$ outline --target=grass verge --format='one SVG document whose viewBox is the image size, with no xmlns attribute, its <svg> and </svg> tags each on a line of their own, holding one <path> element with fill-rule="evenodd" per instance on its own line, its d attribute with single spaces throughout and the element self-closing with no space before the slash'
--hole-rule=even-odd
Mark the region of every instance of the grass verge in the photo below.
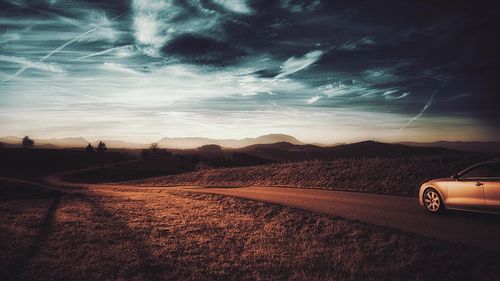
<svg viewBox="0 0 500 281">
<path fill-rule="evenodd" d="M 319 188 L 399 195 L 416 196 L 420 184 L 427 180 L 440 177 L 447 177 L 473 164 L 487 159 L 483 156 L 427 156 L 423 157 L 343 159 L 332 161 L 314 161 L 257 166 L 208 170 L 141 180 L 131 183 L 146 186 L 176 186 L 180 185 L 211 186 L 285 186 L 308 188 Z"/>
</svg>

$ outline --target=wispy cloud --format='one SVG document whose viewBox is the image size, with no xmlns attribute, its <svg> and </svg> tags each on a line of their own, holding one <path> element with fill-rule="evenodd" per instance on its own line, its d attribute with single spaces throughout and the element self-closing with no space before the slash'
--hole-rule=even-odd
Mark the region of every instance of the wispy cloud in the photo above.
<svg viewBox="0 0 500 281">
<path fill-rule="evenodd" d="M 111 63 L 104 63 L 102 66 L 103 69 L 132 75 L 142 75 L 142 73 L 128 66 L 122 65 L 123 64 Z"/>
<path fill-rule="evenodd" d="M 207 9 L 197 1 L 189 1 L 177 3 L 167 0 L 158 0 L 154 1 L 140 0 L 134 0 L 132 3 L 134 36 L 142 51 L 149 56 L 156 57 L 160 56 L 160 50 L 169 41 L 178 36 L 185 34 L 199 34 L 211 29 L 211 35 L 217 31 L 212 29 L 219 24 L 221 16 L 215 11 Z M 236 9 L 240 6 L 232 2 L 226 2 L 226 6 Z"/>
<path fill-rule="evenodd" d="M 394 95 L 392 94 L 398 92 L 398 90 L 390 90 L 385 92 L 381 95 L 386 99 L 391 100 L 396 100 L 404 98 L 410 95 L 410 93 L 408 92 L 404 92 L 398 95 Z"/>
<path fill-rule="evenodd" d="M 316 10 L 319 6 L 321 2 L 320 0 L 306 1 L 281 0 L 280 3 L 281 3 L 281 7 L 291 12 L 295 13 L 312 12 Z"/>
<path fill-rule="evenodd" d="M 102 51 L 93 53 L 84 56 L 78 57 L 80 58 L 75 59 L 75 61 L 78 61 L 86 59 L 91 57 L 98 56 L 106 54 L 117 51 L 129 51 L 133 50 L 133 45 L 124 45 L 126 46 L 122 46 L 110 48 Z"/>
<path fill-rule="evenodd" d="M 441 88 L 446 84 L 446 80 L 442 80 L 441 86 L 438 88 L 436 88 L 430 98 L 418 114 L 409 120 L 408 121 L 408 122 L 401 127 L 400 127 L 399 131 L 401 131 L 407 127 L 412 123 L 420 118 L 432 104 L 435 97 Z"/>
<path fill-rule="evenodd" d="M 310 98 L 305 102 L 308 104 L 313 104 L 320 100 L 321 98 L 321 96 L 314 96 Z"/>
<path fill-rule="evenodd" d="M 87 31 L 81 34 L 61 45 L 55 49 L 51 51 L 39 60 L 38 63 L 42 62 L 53 55 L 54 54 L 60 51 L 66 47 L 67 46 L 75 42 L 80 38 L 96 30 L 96 27 L 92 29 Z M 11 76 L 6 78 L 7 79 L 2 80 L 2 82 L 6 82 L 18 76 L 31 66 L 32 65 L 23 65 L 16 73 Z"/>
<path fill-rule="evenodd" d="M 410 124 L 419 119 L 432 104 L 433 103 L 434 95 L 427 101 L 427 102 L 418 114 L 409 120 L 408 120 L 406 124 L 405 124 L 401 127 L 400 127 L 399 131 L 403 130 L 404 129 L 410 125 Z"/>
<path fill-rule="evenodd" d="M 280 73 L 275 77 L 276 79 L 283 78 L 294 73 L 304 69 L 310 66 L 319 60 L 324 53 L 323 51 L 319 50 L 315 50 L 304 55 L 300 57 L 292 57 L 285 61 L 281 67 Z"/>
<path fill-rule="evenodd" d="M 458 120 L 457 112 L 468 112 L 453 128 L 457 133 L 454 138 L 459 139 L 467 124 L 487 124 L 476 127 L 484 131 L 498 117 L 494 94 L 497 84 L 492 77 L 479 71 L 490 59 L 483 45 L 493 34 L 488 28 L 471 43 L 471 52 L 478 56 L 463 58 L 456 52 L 447 52 L 457 45 L 452 42 L 461 29 L 461 24 L 454 25 L 454 29 L 431 30 L 436 22 L 443 22 L 450 12 L 441 10 L 426 21 L 414 22 L 413 12 L 398 11 L 405 20 L 395 22 L 390 20 L 390 8 L 371 10 L 374 5 L 352 5 L 352 10 L 341 9 L 331 1 L 307 0 L 252 1 L 248 0 L 142 0 L 120 1 L 4 0 L 0 18 L 0 82 L 0 101 L 0 133 L 50 132 L 61 137 L 70 132 L 80 135 L 82 126 L 91 135 L 115 134 L 158 135 L 211 135 L 218 137 L 246 136 L 276 131 L 312 137 L 329 134 L 331 142 L 345 141 L 351 137 L 406 138 L 434 136 L 445 119 Z M 449 80 L 449 86 L 436 95 L 431 93 L 444 80 Z M 423 7 L 410 0 L 405 6 L 416 11 Z M 45 124 L 60 124 L 61 132 Z M 452 18 L 468 18 L 466 14 L 453 10 L 460 15 Z M 75 126 L 74 131 L 65 131 L 64 126 Z M 103 116 L 111 122 L 101 126 Z M 478 71 L 469 71 L 470 66 L 479 66 Z M 405 129 L 403 133 L 396 135 L 399 128 Z M 426 44 L 430 39 L 437 44 Z"/>
<path fill-rule="evenodd" d="M 453 96 L 445 100 L 448 102 L 453 101 L 464 98 L 471 96 L 471 94 L 469 93 L 463 93 L 465 94 L 461 94 Z"/>
<path fill-rule="evenodd" d="M 247 1 L 245 0 L 212 0 L 216 3 L 220 5 L 233 12 L 245 14 L 249 14 L 253 12 L 251 8 L 248 5 Z"/>
<path fill-rule="evenodd" d="M 38 61 L 38 62 L 31 61 L 25 58 L 21 57 L 8 56 L 0 55 L 0 61 L 14 63 L 23 65 L 23 67 L 36 69 L 40 70 L 53 72 L 58 73 L 62 73 L 64 72 L 63 68 L 58 65 L 54 63 L 46 63 Z"/>
<path fill-rule="evenodd" d="M 12 41 L 19 40 L 21 38 L 19 34 L 18 33 L 6 32 L 0 36 L 0 44 L 4 44 L 9 42 Z"/>
<path fill-rule="evenodd" d="M 342 44 L 338 49 L 342 50 L 346 50 L 353 51 L 351 50 L 363 49 L 372 46 L 376 45 L 376 44 L 375 40 L 371 37 L 364 37 L 360 39 L 355 41 L 349 41 Z"/>
</svg>

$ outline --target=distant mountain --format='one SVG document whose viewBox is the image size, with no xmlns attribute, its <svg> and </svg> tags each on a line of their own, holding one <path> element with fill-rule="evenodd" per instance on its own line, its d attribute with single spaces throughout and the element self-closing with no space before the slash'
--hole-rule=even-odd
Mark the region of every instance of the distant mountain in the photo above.
<svg viewBox="0 0 500 281">
<path fill-rule="evenodd" d="M 295 161 L 316 160 L 331 160 L 341 158 L 381 157 L 415 156 L 448 154 L 457 153 L 457 151 L 439 147 L 415 147 L 399 144 L 392 144 L 369 141 L 326 147 L 311 145 L 297 145 L 284 142 L 269 144 L 259 144 L 246 147 L 236 150 L 238 151 L 257 156 L 266 159 L 277 161 Z"/>
<path fill-rule="evenodd" d="M 439 141 L 435 142 L 403 142 L 399 143 L 402 144 L 417 147 L 441 147 L 451 149 L 471 152 L 488 153 L 500 153 L 500 142 L 493 142 L 495 141 L 487 142 L 479 142 L 469 141 L 471 142 L 463 141 Z"/>
<path fill-rule="evenodd" d="M 62 138 L 40 139 L 35 139 L 35 145 L 53 145 L 59 147 L 84 147 L 88 145 L 89 141 L 81 137 L 72 137 L 74 138 L 68 137 L 70 138 Z"/>
<path fill-rule="evenodd" d="M 21 143 L 22 139 L 23 138 L 12 136 L 8 136 L 4 137 L 0 137 L 0 142 L 10 144 Z"/>
<path fill-rule="evenodd" d="M 268 134 L 256 138 L 234 139 L 215 139 L 195 137 L 177 138 L 164 138 L 157 142 L 160 148 L 167 148 L 188 149 L 197 148 L 204 145 L 215 144 L 225 148 L 239 148 L 255 144 L 267 144 L 279 142 L 286 142 L 294 144 L 304 144 L 304 143 L 291 136 L 282 134 Z M 88 145 L 89 141 L 81 137 L 74 138 L 63 138 L 41 139 L 34 139 L 36 148 L 69 148 L 84 147 Z M 108 148 L 117 148 L 140 149 L 149 147 L 150 143 L 137 143 L 118 140 L 102 140 Z M 6 137 L 0 137 L 0 142 L 4 143 L 6 147 L 21 147 L 22 138 L 19 137 L 10 136 Z M 99 143 L 99 141 L 91 142 L 94 147 Z"/>
<path fill-rule="evenodd" d="M 54 148 L 77 147 L 85 147 L 89 143 L 86 139 L 79 137 L 74 138 L 62 138 L 40 139 L 34 139 L 35 143 L 35 147 L 40 148 L 51 148 L 56 149 Z M 4 143 L 6 147 L 21 147 L 22 139 L 21 137 L 7 136 L 9 137 L 0 137 L 0 142 Z"/>
<path fill-rule="evenodd" d="M 160 148 L 191 149 L 214 143 L 224 148 L 235 149 L 242 149 L 243 152 L 250 151 L 255 155 L 264 154 L 275 160 L 286 159 L 326 159 L 348 155 L 348 157 L 383 156 L 382 150 L 391 155 L 399 154 L 403 155 L 425 153 L 443 153 L 443 149 L 485 153 L 500 153 L 500 142 L 476 142 L 454 141 L 422 142 L 403 142 L 391 144 L 369 141 L 347 144 L 326 145 L 320 144 L 306 144 L 292 136 L 284 134 L 269 134 L 254 138 L 234 139 L 216 139 L 196 137 L 176 138 L 163 138 L 157 142 Z M 67 138 L 34 139 L 36 148 L 85 148 L 90 141 L 82 137 L 69 137 Z M 108 148 L 141 149 L 149 147 L 150 143 L 138 143 L 119 140 L 103 140 Z M 5 148 L 16 147 L 21 147 L 22 137 L 8 136 L 0 137 L 0 141 Z M 96 147 L 99 141 L 93 141 L 92 145 Z"/>
<path fill-rule="evenodd" d="M 146 144 L 130 142 L 117 140 L 102 140 L 106 145 L 107 148 L 112 148 L 119 149 L 117 148 L 134 149 L 139 149 L 148 148 L 150 144 Z M 96 148 L 100 141 L 95 141 L 91 143 Z"/>
<path fill-rule="evenodd" d="M 264 135 L 256 138 L 234 139 L 214 139 L 194 137 L 180 138 L 164 138 L 159 141 L 158 144 L 161 148 L 169 148 L 190 149 L 199 147 L 204 145 L 211 144 L 216 144 L 222 147 L 227 148 L 239 148 L 256 144 L 268 144 L 281 142 L 285 142 L 298 145 L 305 144 L 294 137 L 288 135 L 282 134 L 270 134 L 268 135 Z"/>
</svg>

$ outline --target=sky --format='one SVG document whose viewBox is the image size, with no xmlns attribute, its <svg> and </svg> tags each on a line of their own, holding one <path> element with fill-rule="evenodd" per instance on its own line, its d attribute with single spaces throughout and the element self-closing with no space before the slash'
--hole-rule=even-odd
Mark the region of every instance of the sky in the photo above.
<svg viewBox="0 0 500 281">
<path fill-rule="evenodd" d="M 387 141 L 500 140 L 500 57 L 498 50 L 500 35 L 500 5 L 492 1 L 390 1 L 194 0 L 179 1 L 163 0 L 101 1 L 24 0 L 0 0 L 0 136 L 28 136 L 36 138 L 84 137 L 90 140 L 117 139 L 150 143 L 164 137 L 246 138 L 272 133 L 290 134 L 305 142 L 333 143 L 372 140 Z"/>
</svg>

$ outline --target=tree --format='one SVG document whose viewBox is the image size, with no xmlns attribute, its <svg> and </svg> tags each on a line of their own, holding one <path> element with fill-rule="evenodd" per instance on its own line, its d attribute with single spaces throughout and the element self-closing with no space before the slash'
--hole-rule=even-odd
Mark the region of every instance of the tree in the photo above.
<svg viewBox="0 0 500 281">
<path fill-rule="evenodd" d="M 150 154 L 150 150 L 148 149 L 144 149 L 141 151 L 141 155 L 143 159 L 148 159 Z"/>
<path fill-rule="evenodd" d="M 90 142 L 85 149 L 86 152 L 93 152 L 94 150 L 94 148 Z"/>
<path fill-rule="evenodd" d="M 97 147 L 97 150 L 99 154 L 99 156 L 101 168 L 103 168 L 104 162 L 104 153 L 106 152 L 107 148 L 104 142 L 100 141 Z"/>
<path fill-rule="evenodd" d="M 97 151 L 100 153 L 102 153 L 106 152 L 107 148 L 105 143 L 101 141 L 100 141 L 97 147 Z"/>
<path fill-rule="evenodd" d="M 31 148 L 33 147 L 35 142 L 27 136 L 25 136 L 22 141 L 22 147 L 26 149 Z"/>
<path fill-rule="evenodd" d="M 158 156 L 159 148 L 157 143 L 152 143 L 149 148 L 151 154 L 153 158 L 156 158 Z"/>
<path fill-rule="evenodd" d="M 209 145 L 204 145 L 197 148 L 197 150 L 201 151 L 212 152 L 220 152 L 222 149 L 222 147 L 218 145 L 214 144 L 207 144 Z"/>
</svg>

